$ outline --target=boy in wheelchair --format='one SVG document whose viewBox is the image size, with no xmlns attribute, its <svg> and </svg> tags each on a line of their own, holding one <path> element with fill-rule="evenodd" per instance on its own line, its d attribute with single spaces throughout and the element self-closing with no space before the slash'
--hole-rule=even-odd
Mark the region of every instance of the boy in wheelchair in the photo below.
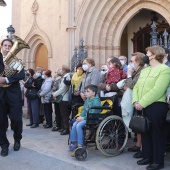
<svg viewBox="0 0 170 170">
<path fill-rule="evenodd" d="M 100 98 L 98 97 L 97 92 L 97 87 L 93 85 L 89 85 L 85 87 L 85 93 L 86 99 L 81 113 L 79 117 L 78 116 L 72 127 L 72 129 L 70 135 L 70 142 L 69 151 L 73 151 L 74 149 L 78 147 L 82 147 L 84 139 L 83 132 L 83 128 L 86 124 L 87 114 L 88 110 L 93 106 L 101 106 Z M 96 109 L 92 109 L 91 108 L 90 113 L 97 113 L 100 111 Z"/>
</svg>

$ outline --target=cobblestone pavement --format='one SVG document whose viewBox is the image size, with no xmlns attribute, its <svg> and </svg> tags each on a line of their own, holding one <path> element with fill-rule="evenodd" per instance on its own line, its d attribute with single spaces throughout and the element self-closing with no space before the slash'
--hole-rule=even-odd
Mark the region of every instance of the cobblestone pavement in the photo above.
<svg viewBox="0 0 170 170">
<path fill-rule="evenodd" d="M 10 141 L 9 154 L 7 157 L 0 157 L 0 170 L 43 170 L 48 170 L 46 169 L 55 170 L 76 170 L 74 169 L 81 170 L 97 170 L 95 169 L 102 170 L 142 170 L 146 169 L 146 166 L 138 166 L 136 163 L 137 159 L 133 159 L 133 153 L 127 152 L 127 148 L 134 145 L 132 139 L 129 139 L 127 144 L 123 153 L 115 157 L 110 157 L 110 158 L 103 156 L 97 149 L 96 151 L 94 147 L 88 148 L 88 157 L 86 161 L 81 162 L 70 156 L 71 155 L 68 151 L 68 135 L 62 136 L 57 132 L 52 132 L 51 129 L 44 129 L 41 123 L 40 127 L 33 129 L 25 126 L 29 121 L 29 119 L 23 119 L 23 138 L 21 142 L 22 146 L 20 150 L 16 152 L 12 150 L 13 144 L 13 134 L 9 127 L 7 133 L 9 141 Z M 170 153 L 167 153 L 165 157 L 165 170 L 170 170 Z"/>
</svg>

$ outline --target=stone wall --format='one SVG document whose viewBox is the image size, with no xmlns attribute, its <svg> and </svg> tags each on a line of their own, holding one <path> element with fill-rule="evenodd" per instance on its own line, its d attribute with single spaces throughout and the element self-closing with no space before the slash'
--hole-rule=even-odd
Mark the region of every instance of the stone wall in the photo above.
<svg viewBox="0 0 170 170">
<path fill-rule="evenodd" d="M 168 23 L 170 23 L 170 4 L 169 0 L 122 0 L 68 0 L 53 0 L 49 1 L 39 0 L 13 0 L 13 14 L 12 23 L 17 35 L 18 35 L 31 45 L 31 50 L 23 50 L 20 57 L 25 61 L 28 67 L 34 67 L 36 51 L 40 44 L 44 44 L 48 48 L 49 68 L 53 70 L 63 64 L 70 64 L 70 61 L 73 54 L 74 47 L 79 45 L 80 38 L 84 38 L 85 42 L 85 46 L 88 51 L 89 56 L 94 58 L 98 67 L 105 62 L 106 58 L 111 55 L 120 56 L 120 42 L 123 31 L 127 24 L 132 22 L 131 19 L 143 9 L 153 10 L 159 13 L 165 18 Z M 128 41 L 130 41 L 134 27 L 129 24 L 128 31 Z M 128 43 L 129 55 L 133 49 L 132 43 Z"/>
</svg>

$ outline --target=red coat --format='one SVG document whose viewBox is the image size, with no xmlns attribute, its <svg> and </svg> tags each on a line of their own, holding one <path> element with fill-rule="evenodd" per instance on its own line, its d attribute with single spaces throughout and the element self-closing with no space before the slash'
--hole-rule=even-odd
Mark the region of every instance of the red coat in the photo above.
<svg viewBox="0 0 170 170">
<path fill-rule="evenodd" d="M 110 84 L 119 82 L 121 80 L 126 78 L 127 76 L 125 72 L 121 69 L 114 67 L 113 68 L 109 68 L 108 72 L 106 76 L 106 84 Z"/>
</svg>

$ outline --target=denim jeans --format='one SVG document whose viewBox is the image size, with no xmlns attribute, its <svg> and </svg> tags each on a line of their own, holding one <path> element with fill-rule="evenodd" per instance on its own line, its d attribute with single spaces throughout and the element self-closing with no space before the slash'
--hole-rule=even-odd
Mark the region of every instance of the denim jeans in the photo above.
<svg viewBox="0 0 170 170">
<path fill-rule="evenodd" d="M 73 126 L 72 127 L 70 139 L 71 142 L 77 142 L 79 146 L 80 145 L 83 145 L 83 127 L 85 126 L 86 122 L 86 120 L 84 120 L 82 121 L 78 123 L 79 122 L 74 122 Z"/>
</svg>

